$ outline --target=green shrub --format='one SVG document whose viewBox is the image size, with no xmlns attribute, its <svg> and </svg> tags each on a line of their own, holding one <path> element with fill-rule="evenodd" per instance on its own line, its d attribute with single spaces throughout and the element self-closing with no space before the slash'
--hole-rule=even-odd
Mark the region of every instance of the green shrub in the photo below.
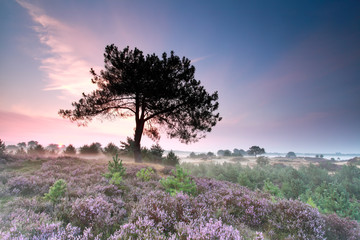
<svg viewBox="0 0 360 240">
<path fill-rule="evenodd" d="M 122 178 L 126 173 L 126 169 L 123 165 L 121 160 L 117 157 L 119 156 L 117 154 L 114 158 L 113 156 L 113 162 L 109 161 L 108 166 L 108 172 L 104 174 L 104 177 L 108 179 L 110 179 L 110 184 L 114 184 L 118 185 L 122 182 Z"/>
<path fill-rule="evenodd" d="M 269 158 L 262 156 L 261 156 L 257 158 L 256 163 L 261 166 L 264 166 L 269 164 L 270 163 Z"/>
<path fill-rule="evenodd" d="M 107 155 L 113 156 L 119 153 L 120 151 L 119 147 L 118 147 L 114 144 L 113 143 L 109 143 L 104 149 L 104 153 Z"/>
<path fill-rule="evenodd" d="M 263 189 L 264 191 L 269 193 L 274 196 L 279 198 L 283 198 L 284 197 L 281 191 L 278 186 L 275 185 L 268 179 L 264 181 L 264 185 Z"/>
<path fill-rule="evenodd" d="M 136 176 L 139 180 L 144 181 L 150 181 L 152 177 L 153 174 L 155 174 L 153 169 L 150 167 L 148 168 L 143 168 L 139 171 L 136 174 Z"/>
<path fill-rule="evenodd" d="M 175 196 L 178 192 L 181 192 L 194 195 L 195 194 L 197 190 L 195 182 L 193 182 L 189 176 L 188 172 L 187 172 L 179 166 L 176 166 L 176 171 L 173 170 L 172 172 L 174 176 L 170 176 L 165 179 L 161 179 L 160 182 L 164 187 L 167 192 L 170 193 L 171 196 Z"/>
<path fill-rule="evenodd" d="M 167 165 L 176 166 L 178 163 L 179 165 L 179 157 L 175 155 L 176 154 L 172 151 L 170 151 L 166 157 L 166 158 L 163 159 L 163 164 Z"/>
<path fill-rule="evenodd" d="M 62 198 L 65 194 L 67 186 L 67 185 L 64 179 L 59 179 L 50 187 L 49 192 L 45 194 L 44 199 L 47 200 L 48 200 L 55 204 L 55 203 L 59 202 L 60 198 Z"/>
</svg>

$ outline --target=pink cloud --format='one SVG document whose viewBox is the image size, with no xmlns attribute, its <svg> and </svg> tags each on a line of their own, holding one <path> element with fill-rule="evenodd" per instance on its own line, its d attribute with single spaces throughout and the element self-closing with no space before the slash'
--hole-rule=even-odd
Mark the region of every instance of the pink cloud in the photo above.
<svg viewBox="0 0 360 240">
<path fill-rule="evenodd" d="M 80 95 L 83 91 L 88 92 L 94 89 L 95 86 L 90 83 L 91 76 L 89 72 L 90 68 L 93 67 L 98 70 L 99 68 L 86 60 L 86 56 L 89 49 L 89 45 L 96 45 L 96 40 L 85 31 L 79 28 L 71 27 L 60 21 L 47 15 L 44 10 L 34 5 L 23 0 L 17 0 L 18 3 L 27 10 L 32 19 L 36 25 L 33 27 L 34 31 L 38 34 L 39 40 L 43 45 L 47 47 L 47 51 L 46 55 L 40 57 L 41 66 L 40 69 L 45 72 L 47 76 L 46 80 L 47 84 L 44 88 L 44 90 L 60 90 L 63 94 Z"/>
</svg>

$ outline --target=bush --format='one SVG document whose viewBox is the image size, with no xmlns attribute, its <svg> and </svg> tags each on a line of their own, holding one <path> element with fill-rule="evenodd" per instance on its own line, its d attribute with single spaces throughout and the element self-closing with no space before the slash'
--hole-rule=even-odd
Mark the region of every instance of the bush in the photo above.
<svg viewBox="0 0 360 240">
<path fill-rule="evenodd" d="M 164 150 L 159 144 L 155 144 L 157 145 L 152 145 L 150 149 L 150 152 L 152 160 L 156 162 L 160 162 L 162 161 L 162 157 Z"/>
<path fill-rule="evenodd" d="M 45 151 L 44 147 L 40 144 L 35 145 L 37 146 L 31 147 L 28 149 L 28 154 L 33 155 L 44 155 L 46 151 Z"/>
<path fill-rule="evenodd" d="M 286 158 L 296 158 L 296 154 L 293 152 L 289 152 L 286 154 Z"/>
<path fill-rule="evenodd" d="M 81 198 L 76 199 L 72 206 L 71 216 L 71 220 L 73 224 L 81 228 L 82 230 L 86 228 L 91 227 L 95 233 L 99 233 L 103 232 L 109 235 L 113 233 L 118 226 L 125 220 L 126 215 L 126 211 L 124 208 L 125 203 L 121 199 L 117 198 L 113 198 L 111 199 L 103 195 L 99 195 L 95 197 L 87 197 L 80 199 Z"/>
<path fill-rule="evenodd" d="M 124 177 L 126 173 L 126 169 L 123 165 L 122 162 L 123 161 L 118 158 L 118 154 L 114 157 L 112 163 L 110 160 L 108 163 L 108 172 L 104 174 L 104 177 L 108 179 L 110 179 L 110 184 L 120 184 L 122 181 L 123 175 Z"/>
<path fill-rule="evenodd" d="M 76 150 L 74 146 L 72 144 L 68 145 L 65 149 L 64 154 L 67 155 L 74 155 L 76 154 Z"/>
<path fill-rule="evenodd" d="M 259 156 L 256 160 L 256 163 L 261 166 L 264 166 L 269 164 L 270 163 L 269 158 L 262 156 L 260 158 Z"/>
<path fill-rule="evenodd" d="M 170 151 L 167 156 L 167 157 L 163 159 L 163 164 L 173 166 L 177 166 L 175 165 L 179 164 L 179 157 L 177 157 L 173 151 Z"/>
<path fill-rule="evenodd" d="M 329 240 L 355 240 L 360 239 L 360 227 L 358 222 L 344 218 L 340 218 L 335 214 L 331 214 L 329 215 L 324 215 L 323 217 L 325 221 L 325 237 Z"/>
<path fill-rule="evenodd" d="M 104 153 L 111 156 L 116 156 L 114 155 L 119 154 L 120 151 L 119 147 L 118 147 L 114 144 L 113 143 L 109 143 L 104 149 Z"/>
<path fill-rule="evenodd" d="M 177 193 L 182 192 L 189 194 L 193 194 L 193 196 L 196 192 L 196 185 L 190 178 L 185 170 L 178 166 L 177 166 L 175 171 L 173 170 L 172 172 L 174 176 L 170 176 L 165 179 L 161 179 L 160 182 L 164 187 L 166 191 L 170 193 L 174 197 Z"/>
<path fill-rule="evenodd" d="M 65 194 L 67 186 L 66 182 L 63 179 L 59 179 L 50 187 L 49 192 L 45 194 L 44 199 L 47 200 L 51 201 L 54 204 L 58 202 Z"/>
<path fill-rule="evenodd" d="M 324 226 L 324 221 L 317 209 L 310 207 L 310 206 L 299 201 L 287 200 L 282 200 L 276 203 L 275 203 L 273 212 L 270 214 L 270 218 L 269 222 L 271 231 L 268 233 L 271 237 L 271 239 L 315 239 L 325 239 L 324 236 L 325 231 Z"/>
<path fill-rule="evenodd" d="M 148 168 L 143 168 L 139 171 L 136 174 L 136 176 L 139 180 L 144 181 L 150 181 L 152 177 L 155 173 L 153 169 L 150 167 Z"/>
<path fill-rule="evenodd" d="M 274 196 L 279 198 L 283 198 L 284 197 L 280 189 L 270 181 L 268 180 L 270 179 L 268 179 L 264 181 L 264 187 L 263 189 L 264 191 L 269 193 Z"/>
<path fill-rule="evenodd" d="M 80 154 L 88 154 L 93 155 L 101 153 L 101 144 L 99 143 L 93 143 L 89 146 L 90 145 L 85 145 L 81 147 L 80 148 Z"/>
</svg>

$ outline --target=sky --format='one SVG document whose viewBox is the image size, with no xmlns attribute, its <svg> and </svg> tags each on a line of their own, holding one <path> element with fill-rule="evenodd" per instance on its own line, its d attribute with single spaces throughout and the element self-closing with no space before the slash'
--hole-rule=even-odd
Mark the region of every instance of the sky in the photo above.
<svg viewBox="0 0 360 240">
<path fill-rule="evenodd" d="M 159 143 L 165 149 L 192 151 L 216 151 L 220 149 L 247 149 L 254 145 L 262 147 L 268 152 L 360 153 L 360 1 L 197 1 L 135 0 L 72 1 L 68 0 L 6 0 L 0 3 L 0 137 L 7 145 L 25 141 L 35 140 L 45 146 L 51 143 L 80 146 L 98 141 L 104 146 L 111 142 L 118 144 L 134 134 L 134 118 L 111 120 L 97 119 L 84 128 L 58 116 L 59 109 L 71 109 L 71 103 L 80 99 L 82 92 L 88 93 L 96 88 L 91 82 L 90 67 L 98 71 L 103 68 L 103 54 L 106 45 L 115 44 L 119 49 L 136 47 L 148 54 L 174 51 L 176 55 L 188 57 L 196 69 L 195 78 L 201 81 L 209 93 L 219 91 L 219 113 L 223 118 L 205 138 L 196 143 L 188 145 L 180 143 L 177 139 L 169 139 L 164 132 Z M 143 146 L 149 147 L 154 143 L 145 136 L 142 141 Z"/>
</svg>

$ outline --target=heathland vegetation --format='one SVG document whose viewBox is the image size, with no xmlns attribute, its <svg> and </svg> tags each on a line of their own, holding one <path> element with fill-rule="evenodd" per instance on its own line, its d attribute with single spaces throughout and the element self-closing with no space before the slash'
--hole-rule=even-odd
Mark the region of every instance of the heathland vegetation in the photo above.
<svg viewBox="0 0 360 240">
<path fill-rule="evenodd" d="M 252 167 L 243 167 L 240 163 L 208 164 L 195 165 L 191 164 L 181 164 L 175 167 L 158 163 L 168 163 L 164 159 L 177 156 L 173 153 L 164 158 L 161 146 L 153 146 L 152 150 L 144 150 L 144 157 L 151 152 L 163 159 L 155 163 L 137 163 L 121 160 L 131 155 L 131 151 L 127 152 L 123 149 L 131 149 L 131 141 L 127 140 L 119 149 L 120 156 L 113 156 L 109 162 L 101 158 L 81 159 L 82 154 L 72 155 L 59 154 L 51 156 L 33 154 L 13 155 L 2 152 L 0 166 L 0 239 L 7 239 L 360 239 L 359 216 L 359 170 L 356 165 L 360 163 L 357 159 L 340 168 L 332 166 L 331 162 L 296 169 L 280 165 L 262 164 Z"/>
<path fill-rule="evenodd" d="M 78 102 L 73 102 L 73 110 L 60 110 L 58 114 L 84 126 L 95 117 L 116 118 L 134 117 L 135 123 L 134 138 L 129 138 L 119 146 L 110 143 L 103 148 L 100 143 L 95 142 L 76 149 L 73 145 L 63 146 L 52 144 L 44 147 L 36 141 L 23 142 L 8 147 L 0 139 L 0 239 L 111 239 L 192 239 L 197 240 L 214 239 L 331 239 L 360 239 L 360 229 L 359 224 L 360 174 L 357 160 L 338 169 L 329 164 L 304 166 L 297 169 L 280 165 L 272 166 L 269 158 L 259 156 L 266 152 L 262 147 L 253 146 L 247 151 L 234 149 L 233 153 L 228 150 L 219 150 L 218 155 L 225 157 L 233 156 L 237 163 L 195 165 L 191 164 L 179 164 L 179 158 L 171 151 L 163 157 L 164 150 L 157 143 L 149 149 L 141 146 L 141 139 L 144 133 L 154 140 L 160 139 L 160 128 L 171 138 L 176 138 L 185 143 L 194 142 L 204 137 L 221 119 L 218 112 L 218 92 L 209 94 L 194 76 L 195 68 L 185 56 L 181 59 L 172 52 L 169 57 L 165 52 L 160 58 L 154 54 L 144 56 L 139 49 L 130 50 L 129 46 L 120 52 L 113 44 L 105 48 L 105 69 L 98 74 L 91 68 L 92 82 L 97 85 L 97 90 L 83 96 Z M 240 164 L 246 153 L 255 157 L 257 165 L 252 167 L 244 167 Z M 215 153 L 209 152 L 202 155 L 190 154 L 196 158 L 214 159 Z M 289 151 L 288 158 L 295 158 L 294 154 Z M 94 157 L 82 158 L 90 155 Z"/>
</svg>

